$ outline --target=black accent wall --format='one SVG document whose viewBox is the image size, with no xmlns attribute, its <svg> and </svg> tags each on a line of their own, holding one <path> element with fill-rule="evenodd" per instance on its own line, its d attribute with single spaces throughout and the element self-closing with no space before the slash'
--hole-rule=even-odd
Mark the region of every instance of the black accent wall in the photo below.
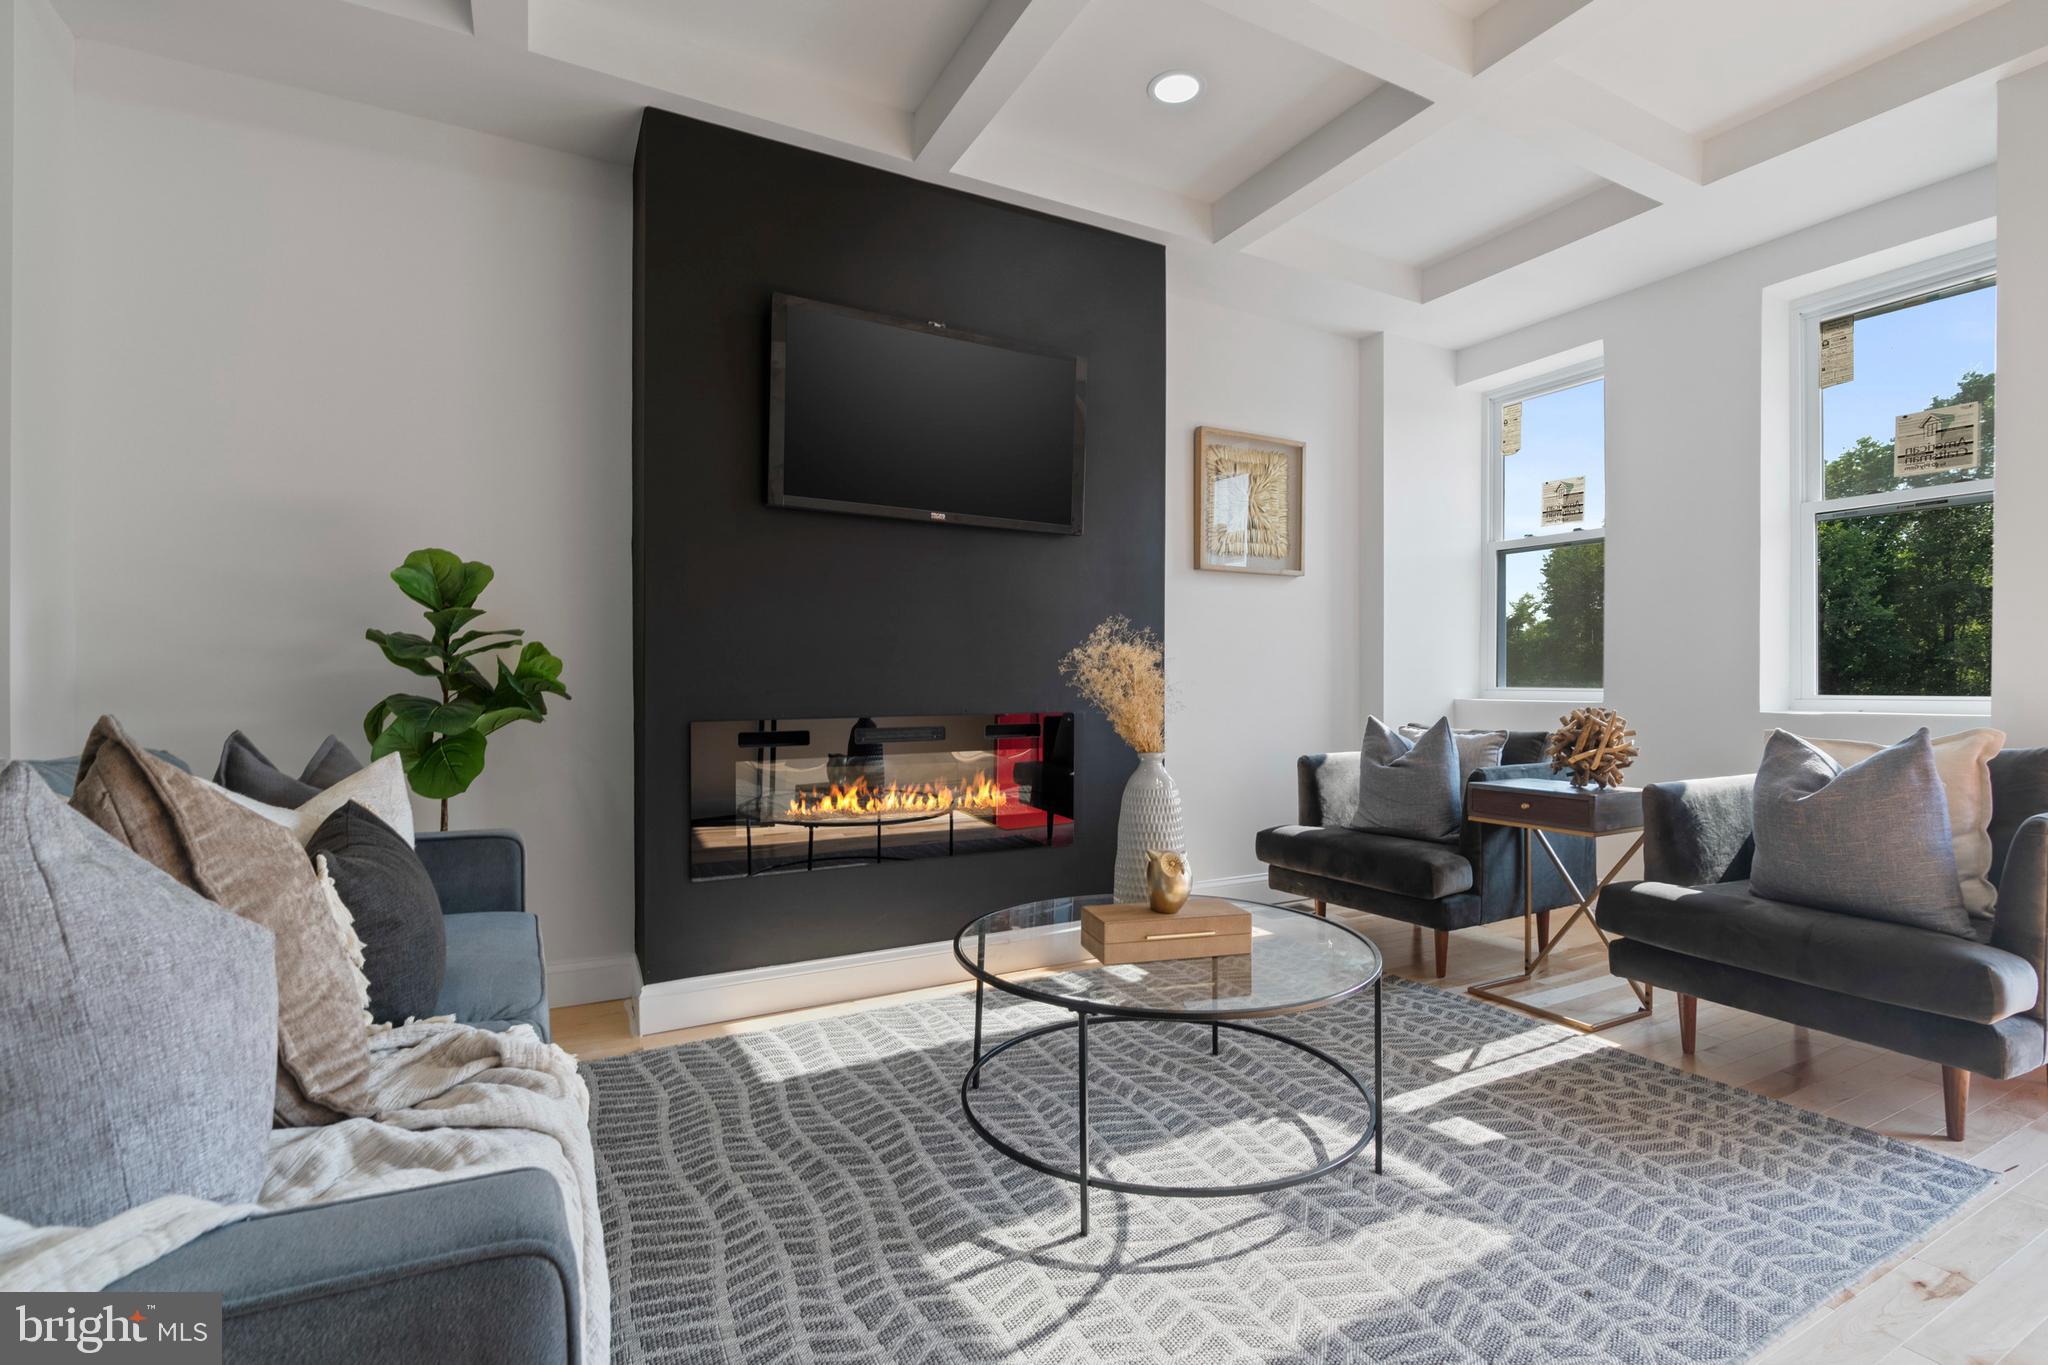
<svg viewBox="0 0 2048 1365">
<path fill-rule="evenodd" d="M 1120 790 L 1135 763 L 1128 749 L 1060 683 L 1058 658 L 1114 612 L 1162 626 L 1164 548 L 1164 257 L 1160 246 L 651 109 L 643 116 L 635 170 L 635 450 L 634 483 L 637 949 L 648 982 L 948 939 L 973 915 L 1019 901 L 1109 888 Z M 1087 360 L 1085 532 L 1077 537 L 775 509 L 765 504 L 770 299 L 779 291 L 1029 343 Z M 1080 712 L 1076 841 L 1069 847 L 714 882 L 687 880 L 688 722 L 793 715 L 893 715 L 1070 709 Z"/>
</svg>

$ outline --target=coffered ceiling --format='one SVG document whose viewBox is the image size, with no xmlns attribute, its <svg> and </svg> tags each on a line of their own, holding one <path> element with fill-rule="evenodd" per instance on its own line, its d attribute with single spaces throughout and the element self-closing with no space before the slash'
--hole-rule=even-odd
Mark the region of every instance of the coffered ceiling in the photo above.
<svg viewBox="0 0 2048 1365">
<path fill-rule="evenodd" d="M 1398 330 L 1446 345 L 1469 342 L 1990 162 L 1995 152 L 1995 81 L 2048 58 L 2047 0 L 894 0 L 54 0 L 80 39 L 131 46 L 618 162 L 630 161 L 638 110 L 658 106 L 1166 242 L 1184 286 L 1344 331 Z M 1193 103 L 1167 107 L 1147 97 L 1148 80 L 1172 68 L 1196 72 L 1205 88 Z"/>
</svg>

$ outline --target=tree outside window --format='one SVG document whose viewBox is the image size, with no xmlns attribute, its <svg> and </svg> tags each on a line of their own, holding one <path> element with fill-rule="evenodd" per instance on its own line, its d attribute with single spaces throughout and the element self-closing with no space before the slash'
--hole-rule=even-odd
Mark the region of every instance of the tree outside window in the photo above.
<svg viewBox="0 0 2048 1365">
<path fill-rule="evenodd" d="M 1986 277 L 1854 315 L 1856 380 L 1821 390 L 1823 447 L 1818 494 L 1802 509 L 1813 530 L 1813 685 L 1818 697 L 1986 697 L 1990 690 L 1995 448 L 1995 287 Z M 1895 470 L 1892 424 L 1902 415 L 1969 403 L 1979 404 L 1978 461 L 1975 467 L 1900 477 Z M 1929 368 L 1953 364 L 1948 382 Z"/>
</svg>

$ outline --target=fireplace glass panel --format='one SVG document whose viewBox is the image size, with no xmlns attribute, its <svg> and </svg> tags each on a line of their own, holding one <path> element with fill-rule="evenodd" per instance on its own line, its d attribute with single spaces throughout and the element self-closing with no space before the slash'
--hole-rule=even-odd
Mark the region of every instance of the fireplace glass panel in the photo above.
<svg viewBox="0 0 2048 1365">
<path fill-rule="evenodd" d="M 1072 713 L 1015 712 L 960 715 L 759 719 L 691 723 L 690 878 L 699 881 L 1061 846 L 1072 842 L 1075 788 Z"/>
</svg>

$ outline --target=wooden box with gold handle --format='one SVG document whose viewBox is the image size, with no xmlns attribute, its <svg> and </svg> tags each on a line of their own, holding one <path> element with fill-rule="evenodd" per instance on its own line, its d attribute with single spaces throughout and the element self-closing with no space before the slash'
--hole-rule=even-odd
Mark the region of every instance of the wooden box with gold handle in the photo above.
<svg viewBox="0 0 2048 1365">
<path fill-rule="evenodd" d="M 1082 908 L 1082 944 L 1087 951 L 1104 964 L 1124 964 L 1248 954 L 1251 950 L 1251 913 L 1229 901 L 1213 897 L 1191 897 L 1177 913 L 1170 916 L 1155 913 L 1148 904 L 1096 904 Z"/>
</svg>

